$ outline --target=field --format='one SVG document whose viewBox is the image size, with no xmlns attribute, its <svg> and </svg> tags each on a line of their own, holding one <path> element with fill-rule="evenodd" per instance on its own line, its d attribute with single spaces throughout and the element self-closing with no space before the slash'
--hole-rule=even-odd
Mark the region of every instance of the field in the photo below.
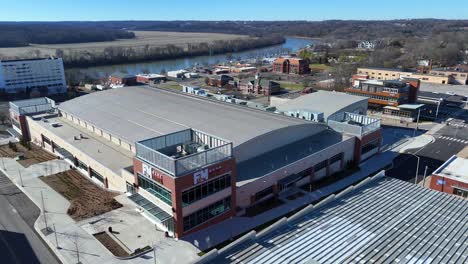
<svg viewBox="0 0 468 264">
<path fill-rule="evenodd" d="M 10 144 L 2 145 L 0 147 L 0 156 L 5 157 L 14 158 L 22 154 L 24 158 L 18 161 L 22 166 L 27 167 L 31 166 L 31 165 L 51 160 L 58 158 L 57 157 L 32 144 L 30 145 L 32 149 L 28 149 L 22 145 L 18 143 L 11 144 L 12 148 L 11 149 Z"/>
<path fill-rule="evenodd" d="M 117 194 L 105 190 L 95 185 L 75 170 L 71 170 L 44 177 L 40 177 L 42 180 L 65 198 L 71 202 L 71 204 L 67 212 L 72 218 L 78 221 L 105 213 L 121 207 L 122 205 L 115 200 L 114 198 Z"/>
<path fill-rule="evenodd" d="M 40 52 L 39 57 L 47 56 L 51 55 L 55 56 L 55 51 L 58 49 L 62 49 L 65 54 L 75 51 L 101 52 L 107 47 L 123 47 L 142 48 L 147 45 L 150 47 L 161 47 L 170 44 L 178 46 L 185 46 L 190 43 L 190 44 L 207 42 L 208 43 L 218 40 L 229 40 L 241 38 L 248 38 L 248 36 L 242 35 L 238 35 L 211 33 L 193 33 L 171 32 L 147 31 L 134 31 L 136 38 L 132 39 L 125 39 L 114 41 L 67 44 L 38 45 L 34 44 L 28 47 L 6 48 L 0 48 L 0 58 L 25 57 L 35 57 L 38 50 Z"/>
<path fill-rule="evenodd" d="M 311 70 L 320 71 L 329 71 L 333 68 L 332 67 L 324 64 L 320 64 L 316 63 L 318 64 L 310 64 L 309 66 Z"/>
<path fill-rule="evenodd" d="M 276 81 L 280 83 L 280 87 L 283 89 L 292 90 L 301 90 L 305 88 L 303 84 L 301 83 L 290 82 Z"/>
</svg>

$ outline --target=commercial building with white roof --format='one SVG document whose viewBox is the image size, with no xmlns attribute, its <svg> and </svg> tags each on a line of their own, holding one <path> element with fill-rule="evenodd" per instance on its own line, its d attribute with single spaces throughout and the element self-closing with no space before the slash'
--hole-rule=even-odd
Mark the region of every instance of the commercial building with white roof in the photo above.
<svg viewBox="0 0 468 264">
<path fill-rule="evenodd" d="M 309 94 L 303 95 L 293 99 L 285 98 L 279 98 L 271 97 L 271 105 L 276 107 L 277 111 L 285 114 L 286 115 L 304 119 L 318 121 L 327 121 L 328 117 L 338 113 L 347 112 L 355 113 L 365 115 L 368 107 L 368 98 L 339 92 L 322 91 L 318 91 Z M 318 116 L 315 119 L 314 116 Z"/>
<path fill-rule="evenodd" d="M 11 116 L 19 121 L 14 124 L 24 137 L 67 160 L 103 187 L 133 194 L 129 197 L 140 205 L 144 211 L 172 235 L 180 237 L 240 214 L 283 193 L 330 176 L 378 152 L 381 141 L 380 122 L 350 112 L 335 119 L 333 124 L 326 125 L 199 97 L 142 86 L 103 91 L 79 97 L 57 105 L 50 104 L 46 110 L 30 111 L 26 113 L 21 109 L 38 103 L 33 101 L 19 103 L 11 102 Z M 44 99 L 47 105 L 49 99 Z"/>
<path fill-rule="evenodd" d="M 468 147 L 466 147 L 456 155 L 453 156 L 449 159 L 437 169 L 433 173 L 431 177 L 431 181 L 430 186 L 432 189 L 447 193 L 466 198 L 468 198 Z"/>
</svg>

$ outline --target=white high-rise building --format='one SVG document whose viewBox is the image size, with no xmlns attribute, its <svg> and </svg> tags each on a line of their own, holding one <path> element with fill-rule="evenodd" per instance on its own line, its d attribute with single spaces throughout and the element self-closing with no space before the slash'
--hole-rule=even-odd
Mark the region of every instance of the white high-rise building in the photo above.
<svg viewBox="0 0 468 264">
<path fill-rule="evenodd" d="M 42 96 L 57 94 L 66 93 L 67 89 L 65 78 L 63 63 L 62 58 L 50 58 L 46 59 L 13 60 L 0 61 L 0 92 L 8 94 L 24 93 L 39 92 Z"/>
</svg>

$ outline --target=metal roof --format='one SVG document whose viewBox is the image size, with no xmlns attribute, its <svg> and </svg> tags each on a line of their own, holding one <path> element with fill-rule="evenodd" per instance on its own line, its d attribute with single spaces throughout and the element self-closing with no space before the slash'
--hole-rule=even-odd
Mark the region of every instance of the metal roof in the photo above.
<svg viewBox="0 0 468 264">
<path fill-rule="evenodd" d="M 331 115 L 342 110 L 350 105 L 362 103 L 367 105 L 368 98 L 366 97 L 351 95 L 344 93 L 338 92 L 318 91 L 313 93 L 312 93 L 301 96 L 281 104 L 277 107 L 279 111 L 287 112 L 285 111 L 306 110 L 312 112 L 324 112 L 324 119 Z"/>
<path fill-rule="evenodd" d="M 310 122 L 235 105 L 171 92 L 142 86 L 137 86 L 120 89 L 113 89 L 82 96 L 63 103 L 58 106 L 59 109 L 127 141 L 133 143 L 145 139 L 167 134 L 186 129 L 191 128 L 232 141 L 236 146 L 256 137 L 280 129 L 298 125 L 308 125 L 314 127 L 319 125 Z"/>
<path fill-rule="evenodd" d="M 221 254 L 213 263 L 366 263 L 468 263 L 468 200 L 432 190 L 393 178 L 381 178 L 370 182 L 300 217 L 265 235 L 241 244 Z"/>
</svg>

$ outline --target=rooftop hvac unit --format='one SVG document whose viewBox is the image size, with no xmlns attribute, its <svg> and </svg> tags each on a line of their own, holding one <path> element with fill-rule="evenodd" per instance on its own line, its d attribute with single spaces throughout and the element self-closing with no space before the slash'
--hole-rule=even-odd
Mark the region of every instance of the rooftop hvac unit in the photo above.
<svg viewBox="0 0 468 264">
<path fill-rule="evenodd" d="M 201 145 L 198 143 L 192 142 L 190 143 L 184 144 L 183 148 L 187 155 L 194 154 L 192 153 L 197 153 L 198 151 L 198 149 Z"/>
<path fill-rule="evenodd" d="M 206 150 L 209 149 L 209 146 L 205 144 L 206 145 L 202 145 L 197 148 L 197 152 L 201 152 Z"/>
</svg>

